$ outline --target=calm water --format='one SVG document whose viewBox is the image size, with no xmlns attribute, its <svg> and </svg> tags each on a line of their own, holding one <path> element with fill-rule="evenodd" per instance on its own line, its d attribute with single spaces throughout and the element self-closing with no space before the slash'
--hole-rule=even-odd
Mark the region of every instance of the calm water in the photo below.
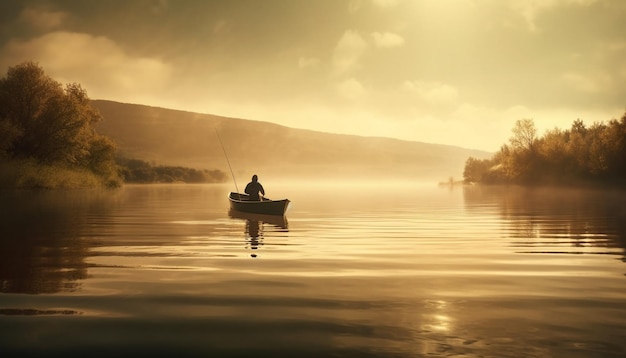
<svg viewBox="0 0 626 358">
<path fill-rule="evenodd" d="M 526 189 L 440 188 L 430 185 L 393 185 L 391 196 L 388 185 L 349 187 L 332 186 L 309 188 L 282 185 L 278 194 L 294 201 L 284 220 L 229 213 L 226 196 L 232 187 L 219 185 L 159 185 L 155 186 L 129 186 L 114 192 L 65 191 L 45 192 L 0 192 L 0 356 L 76 353 L 103 356 L 150 354 L 154 356 L 268 356 L 497 357 L 621 357 L 626 355 L 626 195 L 618 192 Z M 271 194 L 272 183 L 264 183 Z"/>
</svg>

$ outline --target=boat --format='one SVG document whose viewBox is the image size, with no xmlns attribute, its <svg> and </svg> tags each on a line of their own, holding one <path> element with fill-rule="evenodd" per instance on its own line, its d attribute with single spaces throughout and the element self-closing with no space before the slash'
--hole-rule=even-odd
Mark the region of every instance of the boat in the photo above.
<svg viewBox="0 0 626 358">
<path fill-rule="evenodd" d="M 269 215 L 277 215 L 284 216 L 290 202 L 288 199 L 274 200 L 262 197 L 260 201 L 254 200 L 250 200 L 248 194 L 234 192 L 229 193 L 230 208 L 233 210 L 250 213 Z"/>
</svg>

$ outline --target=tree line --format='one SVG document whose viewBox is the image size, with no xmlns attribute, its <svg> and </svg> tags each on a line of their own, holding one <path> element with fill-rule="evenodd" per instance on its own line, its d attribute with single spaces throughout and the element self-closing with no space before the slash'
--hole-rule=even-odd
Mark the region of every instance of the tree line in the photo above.
<svg viewBox="0 0 626 358">
<path fill-rule="evenodd" d="M 93 126 L 103 118 L 92 106 L 85 90 L 78 83 L 71 83 L 64 86 L 47 75 L 37 63 L 26 62 L 9 68 L 6 75 L 0 81 L 0 187 L 38 187 L 47 188 L 70 187 L 118 187 L 125 181 L 148 182 L 161 181 L 212 182 L 224 180 L 225 174 L 218 171 L 201 171 L 178 167 L 152 167 L 144 163 L 128 161 L 118 163 L 116 145 L 111 139 L 96 132 Z"/>
<path fill-rule="evenodd" d="M 143 160 L 118 157 L 118 162 L 120 166 L 120 172 L 123 177 L 125 182 L 130 183 L 175 183 L 179 182 L 190 183 L 215 183 L 227 181 L 226 174 L 219 170 L 202 170 L 178 166 L 169 166 L 152 164 Z"/>
<path fill-rule="evenodd" d="M 626 183 L 626 113 L 619 119 L 612 119 L 608 123 L 597 122 L 588 127 L 580 120 L 575 120 L 570 128 L 564 130 L 557 128 L 547 131 L 542 137 L 538 136 L 534 123 L 530 118 L 516 121 L 509 143 L 504 145 L 489 159 L 468 158 L 465 164 L 463 176 L 465 183 L 540 185 L 607 185 L 624 187 Z"/>
</svg>

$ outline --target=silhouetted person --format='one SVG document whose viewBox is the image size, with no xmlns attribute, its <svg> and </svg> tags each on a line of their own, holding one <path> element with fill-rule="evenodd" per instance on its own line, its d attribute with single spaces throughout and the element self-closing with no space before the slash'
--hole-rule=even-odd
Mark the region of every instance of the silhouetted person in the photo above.
<svg viewBox="0 0 626 358">
<path fill-rule="evenodd" d="M 263 195 L 266 195 L 263 186 L 258 182 L 258 178 L 257 175 L 253 175 L 252 178 L 252 182 L 248 183 L 245 189 L 245 193 L 249 195 L 249 200 L 260 201 L 259 192 Z"/>
</svg>

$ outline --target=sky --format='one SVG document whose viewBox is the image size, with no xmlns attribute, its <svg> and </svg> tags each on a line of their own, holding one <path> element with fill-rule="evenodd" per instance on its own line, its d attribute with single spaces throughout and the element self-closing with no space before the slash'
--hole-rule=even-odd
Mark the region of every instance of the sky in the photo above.
<svg viewBox="0 0 626 358">
<path fill-rule="evenodd" d="M 225 1 L 159 0 L 43 0 L 0 1 L 0 70 L 3 78 L 8 68 L 29 60 L 39 63 L 46 73 L 61 83 L 80 83 L 92 99 L 103 99 L 271 122 L 291 127 L 338 133 L 386 137 L 496 151 L 510 139 L 515 120 L 532 118 L 540 134 L 551 128 L 567 129 L 578 118 L 589 125 L 623 116 L 626 106 L 626 1 L 618 0 L 231 0 Z"/>
</svg>

